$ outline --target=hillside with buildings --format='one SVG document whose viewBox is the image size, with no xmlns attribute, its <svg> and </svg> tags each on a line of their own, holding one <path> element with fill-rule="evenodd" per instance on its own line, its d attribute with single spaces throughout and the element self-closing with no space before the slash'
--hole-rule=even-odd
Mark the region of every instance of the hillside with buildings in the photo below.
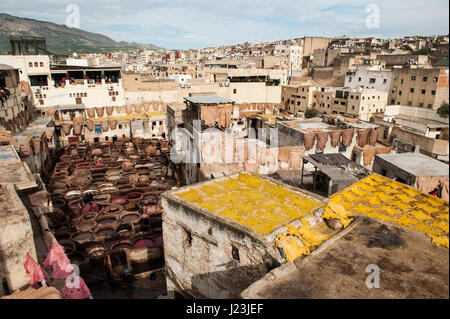
<svg viewBox="0 0 450 319">
<path fill-rule="evenodd" d="M 34 36 L 45 37 L 47 40 L 47 49 L 54 54 L 71 54 L 74 52 L 107 52 L 113 50 L 138 49 L 158 49 L 158 47 L 152 44 L 143 44 L 123 42 L 117 42 L 106 36 L 96 33 L 89 32 L 74 28 L 69 28 L 66 26 L 48 22 L 25 18 L 17 17 L 4 13 L 0 13 L 0 52 L 5 53 L 10 51 L 9 36 Z"/>
</svg>

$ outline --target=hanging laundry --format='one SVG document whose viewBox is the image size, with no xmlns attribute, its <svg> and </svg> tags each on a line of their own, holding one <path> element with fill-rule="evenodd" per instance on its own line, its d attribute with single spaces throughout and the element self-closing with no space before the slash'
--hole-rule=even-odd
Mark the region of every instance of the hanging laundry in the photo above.
<svg viewBox="0 0 450 319">
<path fill-rule="evenodd" d="M 67 282 L 66 284 L 61 290 L 62 295 L 66 299 L 93 299 L 93 298 L 89 289 L 82 278 L 78 276 L 77 276 L 72 283 L 73 287 L 67 287 Z"/>
<path fill-rule="evenodd" d="M 317 133 L 305 133 L 303 137 L 304 138 L 304 142 L 305 150 L 309 150 L 312 149 L 315 143 L 315 140 Z"/>
<path fill-rule="evenodd" d="M 353 129 L 348 129 L 343 131 L 342 136 L 342 142 L 345 147 L 349 147 L 351 144 L 353 139 L 354 133 L 354 129 L 352 128 Z"/>
<path fill-rule="evenodd" d="M 376 129 L 372 128 L 371 128 L 369 132 L 369 145 L 374 146 L 376 145 L 378 138 L 378 131 Z"/>
<path fill-rule="evenodd" d="M 317 133 L 317 143 L 316 148 L 318 151 L 322 151 L 325 149 L 327 141 L 328 141 L 328 137 L 329 133 L 327 132 L 319 132 L 321 133 Z"/>
<path fill-rule="evenodd" d="M 340 144 L 341 136 L 343 132 L 342 130 L 338 130 L 336 131 L 332 131 L 330 132 L 331 140 L 331 146 L 334 148 L 339 146 Z"/>
<path fill-rule="evenodd" d="M 41 283 L 45 283 L 44 279 L 48 279 L 47 273 L 45 271 L 42 267 L 42 266 L 36 263 L 31 257 L 27 251 L 27 254 L 24 262 L 24 266 L 26 271 L 30 276 L 30 285 L 34 288 L 39 288 L 39 284 Z"/>
<path fill-rule="evenodd" d="M 368 138 L 370 129 L 365 129 L 361 130 L 357 130 L 358 140 L 358 146 L 363 147 L 368 144 Z"/>
<path fill-rule="evenodd" d="M 55 242 L 54 242 L 45 259 L 43 263 L 44 267 L 48 269 L 52 267 L 51 279 L 63 279 L 67 278 L 70 274 L 74 272 L 74 269 L 70 261 L 66 255 L 62 246 Z"/>
</svg>

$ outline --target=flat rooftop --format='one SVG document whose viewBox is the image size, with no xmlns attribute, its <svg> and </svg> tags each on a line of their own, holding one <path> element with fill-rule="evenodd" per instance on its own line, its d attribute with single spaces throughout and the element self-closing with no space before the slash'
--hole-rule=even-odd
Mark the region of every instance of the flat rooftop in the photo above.
<svg viewBox="0 0 450 319">
<path fill-rule="evenodd" d="M 41 116 L 36 118 L 28 125 L 31 126 L 42 126 L 46 127 L 53 121 L 53 117 L 49 116 Z"/>
<path fill-rule="evenodd" d="M 376 156 L 389 163 L 415 176 L 449 176 L 449 166 L 439 161 L 428 156 L 424 155 L 420 153 L 401 153 L 397 154 L 377 154 Z"/>
<path fill-rule="evenodd" d="M 0 146 L 0 184 L 14 184 L 17 191 L 25 190 L 33 188 L 37 186 L 35 179 L 28 166 L 25 162 L 22 162 L 19 156 L 12 145 L 8 145 L 4 146 Z"/>
<path fill-rule="evenodd" d="M 338 219 L 342 218 L 351 221 L 354 216 L 366 216 L 388 222 L 423 233 L 430 238 L 435 245 L 449 247 L 449 203 L 443 199 L 427 194 L 407 185 L 376 174 L 373 174 L 363 179 L 362 179 L 343 190 L 331 196 L 330 201 L 325 208 L 324 216 L 333 216 Z M 332 211 L 341 211 L 336 216 Z"/>
<path fill-rule="evenodd" d="M 369 299 L 382 298 L 449 298 L 449 252 L 447 248 L 432 245 L 424 235 L 414 231 L 383 223 L 375 219 L 360 216 L 353 225 L 337 236 L 324 244 L 310 255 L 274 269 L 261 279 L 248 287 L 241 295 L 245 299 L 311 299 L 342 298 L 346 299 L 355 298 Z M 380 277 L 379 288 L 370 289 L 366 285 L 367 276 L 374 271 L 366 272 L 367 265 L 377 265 L 380 271 Z"/>
<path fill-rule="evenodd" d="M 297 192 L 278 184 L 254 175 L 246 173 L 236 175 L 218 179 L 192 186 L 172 193 L 176 197 L 180 198 L 199 208 L 205 209 L 211 213 L 245 226 L 265 236 L 294 220 L 313 215 L 316 210 L 324 207 L 325 203 L 318 200 L 308 195 Z"/>
<path fill-rule="evenodd" d="M 192 103 L 199 104 L 219 104 L 234 103 L 234 101 L 229 99 L 224 98 L 217 95 L 209 95 L 205 96 L 201 96 L 185 97 L 184 99 Z"/>
<path fill-rule="evenodd" d="M 392 116 L 396 119 L 400 119 L 404 120 L 418 123 L 427 125 L 427 127 L 432 128 L 443 128 L 448 126 L 449 124 L 449 119 L 447 118 L 443 118 L 442 121 L 439 121 L 422 117 L 417 117 L 404 114 L 399 114 Z"/>
<path fill-rule="evenodd" d="M 333 153 L 331 154 L 316 154 L 306 155 L 302 156 L 302 158 L 316 167 L 331 179 L 335 183 L 344 185 L 349 186 L 360 179 L 367 176 L 371 173 L 362 166 L 348 159 L 343 155 L 339 153 Z"/>
<path fill-rule="evenodd" d="M 332 125 L 331 125 L 321 121 L 313 122 L 291 121 L 284 121 L 279 124 L 281 124 L 295 130 L 305 133 L 328 132 L 342 129 L 336 126 Z"/>
<path fill-rule="evenodd" d="M 5 71 L 16 70 L 16 69 L 6 64 L 0 64 L 0 70 Z"/>
</svg>

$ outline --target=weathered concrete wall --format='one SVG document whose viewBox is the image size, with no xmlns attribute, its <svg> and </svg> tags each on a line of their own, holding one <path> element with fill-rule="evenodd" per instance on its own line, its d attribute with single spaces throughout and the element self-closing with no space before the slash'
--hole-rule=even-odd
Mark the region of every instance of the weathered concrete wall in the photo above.
<svg viewBox="0 0 450 319">
<path fill-rule="evenodd" d="M 413 187 L 415 186 L 416 177 L 409 173 L 388 162 L 377 156 L 375 156 L 373 167 L 373 172 L 374 172 L 392 179 L 396 178 L 400 178 L 406 181 L 406 185 L 407 184 Z M 383 174 L 383 170 L 385 170 L 386 174 Z"/>
<path fill-rule="evenodd" d="M 278 135 L 278 147 L 289 146 L 304 146 L 304 133 L 298 130 L 293 129 L 288 127 L 288 126 L 277 123 Z M 356 128 L 350 146 L 346 147 L 345 151 L 339 151 L 339 146 L 335 147 L 332 147 L 331 142 L 331 138 L 329 135 L 323 152 L 324 153 L 340 153 L 351 160 L 352 153 L 355 145 L 357 145 L 357 135 Z M 316 154 L 316 150 L 317 138 L 315 143 L 311 149 L 304 151 L 303 155 Z M 310 163 L 304 166 L 307 169 L 313 169 L 313 167 Z"/>
<path fill-rule="evenodd" d="M 26 272 L 23 264 L 27 253 L 36 261 L 37 260 L 32 228 L 28 211 L 23 205 L 12 184 L 4 185 L 0 185 L 0 287 L 4 279 L 6 279 L 9 291 L 13 291 L 20 288 L 29 283 L 29 276 Z"/>
<path fill-rule="evenodd" d="M 164 252 L 166 263 L 166 268 L 170 277 L 167 282 L 168 290 L 173 289 L 182 290 L 192 296 L 199 298 L 236 298 L 241 291 L 279 264 L 268 252 L 263 242 L 236 228 L 220 220 L 209 217 L 163 195 L 162 199 L 163 213 L 163 222 Z M 233 248 L 238 251 L 239 261 L 232 257 L 232 252 Z"/>
<path fill-rule="evenodd" d="M 125 99 L 126 103 L 139 103 L 142 101 L 161 101 L 165 103 L 171 103 L 176 102 L 180 103 L 184 102 L 184 97 L 188 97 L 190 93 L 203 93 L 207 92 L 211 94 L 215 94 L 226 98 L 231 99 L 237 103 L 280 103 L 281 97 L 281 86 L 266 86 L 265 83 L 254 83 L 256 82 L 246 83 L 232 82 L 228 87 L 219 85 L 219 83 L 211 83 L 193 84 L 191 88 L 180 88 L 163 90 L 127 91 L 125 93 Z"/>
</svg>

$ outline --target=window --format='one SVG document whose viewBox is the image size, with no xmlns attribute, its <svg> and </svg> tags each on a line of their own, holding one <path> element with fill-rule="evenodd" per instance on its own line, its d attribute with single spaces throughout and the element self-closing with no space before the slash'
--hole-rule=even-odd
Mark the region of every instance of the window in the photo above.
<svg viewBox="0 0 450 319">
<path fill-rule="evenodd" d="M 233 89 L 233 94 L 236 94 L 237 93 L 237 89 Z"/>
<path fill-rule="evenodd" d="M 122 125 L 120 123 L 119 128 L 120 129 L 122 129 Z"/>
<path fill-rule="evenodd" d="M 400 89 L 399 91 L 399 96 L 403 95 L 402 94 L 402 91 Z"/>
<path fill-rule="evenodd" d="M 403 84 L 404 83 L 404 79 L 401 79 L 400 83 Z"/>
<path fill-rule="evenodd" d="M 425 77 L 423 77 L 423 81 L 426 82 L 428 81 L 428 79 L 425 75 Z"/>
<path fill-rule="evenodd" d="M 419 107 L 424 107 L 424 103 L 419 103 Z"/>
<path fill-rule="evenodd" d="M 353 110 L 355 110 L 355 106 L 353 104 L 352 109 Z"/>
<path fill-rule="evenodd" d="M 29 78 L 31 87 L 32 86 L 47 86 L 48 84 L 47 80 L 47 76 L 43 75 L 37 75 L 31 76 L 30 74 Z"/>
<path fill-rule="evenodd" d="M 44 67 L 44 63 L 42 62 L 40 62 L 40 67 Z"/>
<path fill-rule="evenodd" d="M 186 230 L 185 231 L 185 243 L 187 246 L 191 246 L 192 242 L 192 237 L 191 232 L 190 232 Z"/>
<path fill-rule="evenodd" d="M 358 80 L 360 83 L 362 79 L 361 78 L 360 76 L 358 79 Z"/>
<path fill-rule="evenodd" d="M 236 248 L 236 247 L 232 245 L 232 258 L 237 261 L 240 261 L 239 252 L 238 248 Z"/>
<path fill-rule="evenodd" d="M 33 63 L 31 62 L 29 62 L 29 67 L 33 67 Z"/>
<path fill-rule="evenodd" d="M 438 82 L 438 77 L 434 77 L 433 80 L 433 82 Z"/>
<path fill-rule="evenodd" d="M 34 67 L 38 67 L 38 62 L 34 62 Z"/>
<path fill-rule="evenodd" d="M 391 104 L 395 104 L 395 99 L 392 99 L 391 102 Z"/>
<path fill-rule="evenodd" d="M 412 102 L 410 101 L 408 101 L 408 106 L 412 106 Z"/>
<path fill-rule="evenodd" d="M 410 93 L 414 93 L 414 88 L 410 88 Z"/>
<path fill-rule="evenodd" d="M 411 80 L 415 81 L 416 80 L 416 76 L 414 74 L 411 78 Z"/>
<path fill-rule="evenodd" d="M 434 95 L 436 94 L 436 91 L 434 90 L 432 90 L 431 94 Z"/>
<path fill-rule="evenodd" d="M 431 109 L 432 108 L 432 104 L 428 104 L 428 108 Z"/>
<path fill-rule="evenodd" d="M 383 79 L 383 84 L 386 84 L 387 83 L 387 79 Z"/>
<path fill-rule="evenodd" d="M 421 93 L 421 94 L 425 94 L 426 92 L 426 90 L 422 90 Z"/>
<path fill-rule="evenodd" d="M 372 83 L 376 83 L 376 79 L 374 78 L 370 78 L 369 83 L 374 84 Z"/>
</svg>

